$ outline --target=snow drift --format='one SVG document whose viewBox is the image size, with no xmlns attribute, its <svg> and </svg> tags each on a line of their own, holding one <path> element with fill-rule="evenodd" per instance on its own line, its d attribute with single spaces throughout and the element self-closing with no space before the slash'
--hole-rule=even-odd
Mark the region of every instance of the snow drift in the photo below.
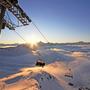
<svg viewBox="0 0 90 90">
<path fill-rule="evenodd" d="M 35 51 L 33 51 L 27 47 L 23 46 L 20 46 L 9 48 L 0 49 L 0 90 L 90 90 L 90 51 L 90 45 L 69 45 L 65 44 L 67 45 L 44 45 L 40 47 Z M 43 68 L 35 66 L 36 61 L 39 59 L 39 58 L 43 60 L 46 64 Z"/>
</svg>

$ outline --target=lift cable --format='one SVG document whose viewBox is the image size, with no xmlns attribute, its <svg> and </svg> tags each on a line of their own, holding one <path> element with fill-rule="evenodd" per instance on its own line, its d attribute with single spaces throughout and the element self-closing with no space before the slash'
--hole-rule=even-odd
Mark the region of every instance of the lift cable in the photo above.
<svg viewBox="0 0 90 90">
<path fill-rule="evenodd" d="M 12 23 L 12 21 L 9 15 L 8 11 L 7 10 L 6 14 L 11 23 Z"/>
<path fill-rule="evenodd" d="M 32 24 L 41 35 L 43 37 L 47 43 L 49 42 L 47 38 L 45 36 L 40 30 L 34 22 L 32 20 Z M 23 39 L 24 42 L 27 42 L 19 33 L 14 30 L 15 33 L 22 39 Z M 11 23 L 12 23 L 12 21 L 7 11 L 7 15 Z"/>
<path fill-rule="evenodd" d="M 14 28 L 18 27 L 22 27 L 24 25 L 19 25 L 19 20 L 17 21 L 18 23 L 18 25 L 14 24 L 11 19 L 7 10 L 6 14 L 7 16 Z"/>
<path fill-rule="evenodd" d="M 41 35 L 46 41 L 48 43 L 49 43 L 48 39 L 46 37 L 40 30 L 34 22 L 32 21 L 33 26 L 36 28 Z"/>
<path fill-rule="evenodd" d="M 17 32 L 15 31 L 17 30 L 12 30 L 23 40 L 26 44 L 26 40 Z M 9 19 L 11 23 L 13 23 L 10 17 L 8 11 L 7 13 L 8 19 Z"/>
<path fill-rule="evenodd" d="M 27 42 L 19 33 L 14 30 L 13 30 L 24 42 L 27 43 Z"/>
</svg>

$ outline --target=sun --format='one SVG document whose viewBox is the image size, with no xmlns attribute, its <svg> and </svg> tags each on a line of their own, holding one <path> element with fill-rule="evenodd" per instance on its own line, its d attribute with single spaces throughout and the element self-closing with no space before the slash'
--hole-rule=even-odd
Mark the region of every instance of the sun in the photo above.
<svg viewBox="0 0 90 90">
<path fill-rule="evenodd" d="M 31 37 L 30 41 L 31 39 L 30 43 L 32 47 L 35 46 L 37 46 L 38 41 L 37 37 L 33 34 L 32 33 Z"/>
<path fill-rule="evenodd" d="M 27 43 L 30 44 L 31 48 L 37 47 L 39 45 L 37 45 L 39 41 L 39 38 L 34 34 L 32 34 L 29 36 L 30 35 L 26 36 Z"/>
</svg>

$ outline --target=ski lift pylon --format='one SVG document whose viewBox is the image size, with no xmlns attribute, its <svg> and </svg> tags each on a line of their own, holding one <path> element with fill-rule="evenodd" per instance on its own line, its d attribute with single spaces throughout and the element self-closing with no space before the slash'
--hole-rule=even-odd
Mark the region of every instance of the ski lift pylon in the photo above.
<svg viewBox="0 0 90 90">
<path fill-rule="evenodd" d="M 16 27 L 11 23 L 13 22 L 9 22 L 8 24 L 7 20 L 4 19 L 6 18 L 4 18 L 6 10 L 10 11 L 21 23 L 23 26 L 30 25 L 28 24 L 32 21 L 31 20 L 23 10 L 19 5 L 18 2 L 18 0 L 0 0 L 0 31 L 5 28 L 5 26 L 9 28 L 11 30 L 15 30 Z M 17 25 L 16 24 L 16 26 L 17 26 Z M 21 26 L 21 25 L 20 24 L 20 26 Z M 19 26 L 18 25 L 18 27 L 19 27 Z"/>
</svg>

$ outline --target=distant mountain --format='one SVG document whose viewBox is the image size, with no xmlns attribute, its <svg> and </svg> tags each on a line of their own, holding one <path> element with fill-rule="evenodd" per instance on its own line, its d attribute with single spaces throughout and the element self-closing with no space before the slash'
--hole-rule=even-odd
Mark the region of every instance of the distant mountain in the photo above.
<svg viewBox="0 0 90 90">
<path fill-rule="evenodd" d="M 78 41 L 80 42 L 74 42 L 70 43 L 72 42 L 68 43 L 54 43 L 48 42 L 50 43 L 39 42 L 38 44 L 39 46 L 50 45 L 68 45 L 66 44 L 75 45 L 79 45 L 90 44 L 90 42 Z"/>
</svg>

